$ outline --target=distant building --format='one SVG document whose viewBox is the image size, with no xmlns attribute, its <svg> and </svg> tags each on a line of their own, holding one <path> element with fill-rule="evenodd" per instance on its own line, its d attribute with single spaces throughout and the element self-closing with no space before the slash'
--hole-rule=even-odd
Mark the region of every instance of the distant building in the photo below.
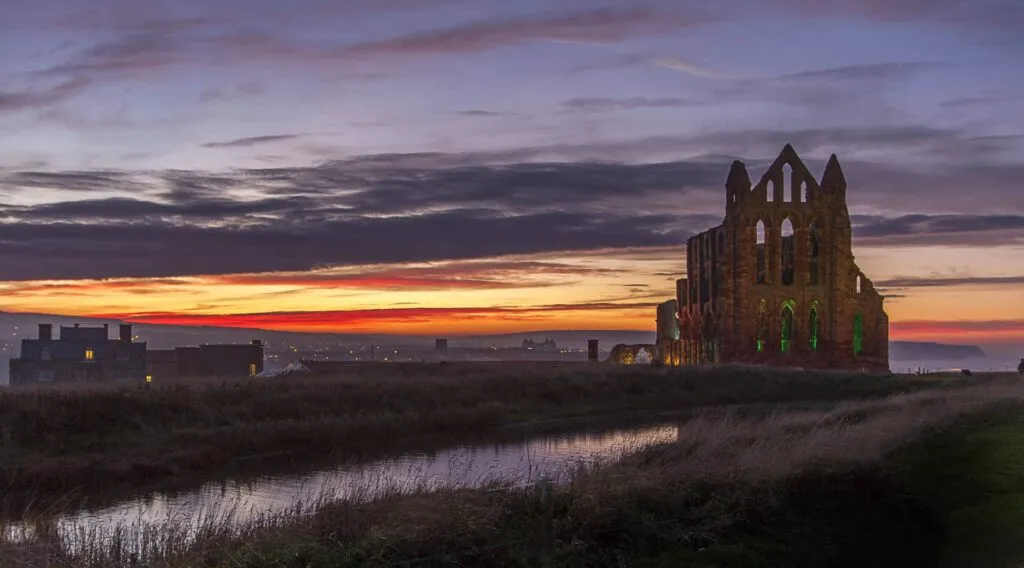
<svg viewBox="0 0 1024 568">
<path fill-rule="evenodd" d="M 544 352 L 557 352 L 558 350 L 556 342 L 552 339 L 548 339 L 542 342 L 534 342 L 532 339 L 528 338 L 522 342 L 522 349 L 527 351 Z"/>
<path fill-rule="evenodd" d="M 10 385 L 40 382 L 72 382 L 122 380 L 144 381 L 146 374 L 146 343 L 132 341 L 132 325 L 121 324 L 117 339 L 109 339 L 109 325 L 100 327 L 60 326 L 58 338 L 53 338 L 53 328 L 51 324 L 39 324 L 39 339 L 23 339 L 20 357 L 9 361 Z"/>
<path fill-rule="evenodd" d="M 448 340 L 445 338 L 439 338 L 435 340 L 435 352 L 442 355 L 448 353 Z"/>
<path fill-rule="evenodd" d="M 254 340 L 247 344 L 223 344 L 191 346 L 165 350 L 152 350 L 147 353 L 147 373 L 156 380 L 176 378 L 195 378 L 208 377 L 222 378 L 256 376 L 264 370 L 264 349 L 261 340 Z"/>
</svg>

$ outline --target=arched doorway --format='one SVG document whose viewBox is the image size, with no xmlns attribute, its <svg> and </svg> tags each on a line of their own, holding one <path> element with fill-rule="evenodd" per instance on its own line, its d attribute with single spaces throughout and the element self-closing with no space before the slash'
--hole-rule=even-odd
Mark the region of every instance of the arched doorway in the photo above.
<svg viewBox="0 0 1024 568">
<path fill-rule="evenodd" d="M 794 314 L 792 303 L 788 302 L 784 304 L 781 315 L 781 333 L 780 350 L 785 353 L 791 351 L 792 346 Z"/>
</svg>

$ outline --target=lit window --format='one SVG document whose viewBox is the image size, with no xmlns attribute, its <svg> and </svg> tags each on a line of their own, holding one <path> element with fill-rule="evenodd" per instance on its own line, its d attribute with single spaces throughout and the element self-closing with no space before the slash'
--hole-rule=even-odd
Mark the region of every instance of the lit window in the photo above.
<svg viewBox="0 0 1024 568">
<path fill-rule="evenodd" d="M 85 360 L 90 361 L 94 360 L 94 350 L 88 347 L 85 351 Z"/>
<path fill-rule="evenodd" d="M 249 376 L 256 376 L 257 374 L 257 365 L 254 363 L 249 365 Z"/>
</svg>

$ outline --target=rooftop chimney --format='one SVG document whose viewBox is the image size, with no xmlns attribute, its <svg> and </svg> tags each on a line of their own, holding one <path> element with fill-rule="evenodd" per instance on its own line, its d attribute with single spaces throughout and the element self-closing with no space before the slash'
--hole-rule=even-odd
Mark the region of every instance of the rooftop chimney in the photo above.
<svg viewBox="0 0 1024 568">
<path fill-rule="evenodd" d="M 132 326 L 129 324 L 121 324 L 119 327 L 119 337 L 122 342 L 130 343 L 132 340 Z"/>
<path fill-rule="evenodd" d="M 39 324 L 39 339 L 48 341 L 52 339 L 52 324 Z"/>
</svg>

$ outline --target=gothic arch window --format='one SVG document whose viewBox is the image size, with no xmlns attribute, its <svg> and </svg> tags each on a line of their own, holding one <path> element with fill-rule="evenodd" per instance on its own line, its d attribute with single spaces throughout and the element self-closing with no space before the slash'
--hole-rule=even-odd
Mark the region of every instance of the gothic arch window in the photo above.
<svg viewBox="0 0 1024 568">
<path fill-rule="evenodd" d="M 792 202 L 793 198 L 793 188 L 794 176 L 795 174 L 792 167 L 787 163 L 782 167 L 783 189 L 782 201 L 786 203 Z"/>
<path fill-rule="evenodd" d="M 766 202 L 773 202 L 774 200 L 775 186 L 774 181 L 769 179 L 766 185 Z"/>
<path fill-rule="evenodd" d="M 785 353 L 791 351 L 792 347 L 794 315 L 792 302 L 787 301 L 783 307 L 781 315 L 781 333 L 780 350 Z"/>
<path fill-rule="evenodd" d="M 809 313 L 808 327 L 809 345 L 812 351 L 817 351 L 818 343 L 819 326 L 817 306 L 813 306 Z"/>
<path fill-rule="evenodd" d="M 761 284 L 767 283 L 766 248 L 766 228 L 763 220 L 758 220 L 756 227 L 756 247 L 755 251 L 756 257 L 756 283 Z"/>
<path fill-rule="evenodd" d="M 792 221 L 788 217 L 782 222 L 781 233 L 781 274 L 782 284 L 787 286 L 794 284 L 795 261 L 795 241 L 793 225 Z"/>
<path fill-rule="evenodd" d="M 860 275 L 857 275 L 855 285 L 855 290 L 857 294 L 861 294 L 862 290 L 862 279 Z"/>
<path fill-rule="evenodd" d="M 809 195 L 808 184 L 806 180 L 801 183 L 800 200 L 803 203 L 809 203 Z"/>
<path fill-rule="evenodd" d="M 859 314 L 855 314 L 853 321 L 853 339 L 852 343 L 854 355 L 860 355 L 863 349 L 863 317 Z"/>
<path fill-rule="evenodd" d="M 812 220 L 809 226 L 809 266 L 808 283 L 813 286 L 819 285 L 820 257 L 820 234 L 816 222 Z"/>
</svg>

